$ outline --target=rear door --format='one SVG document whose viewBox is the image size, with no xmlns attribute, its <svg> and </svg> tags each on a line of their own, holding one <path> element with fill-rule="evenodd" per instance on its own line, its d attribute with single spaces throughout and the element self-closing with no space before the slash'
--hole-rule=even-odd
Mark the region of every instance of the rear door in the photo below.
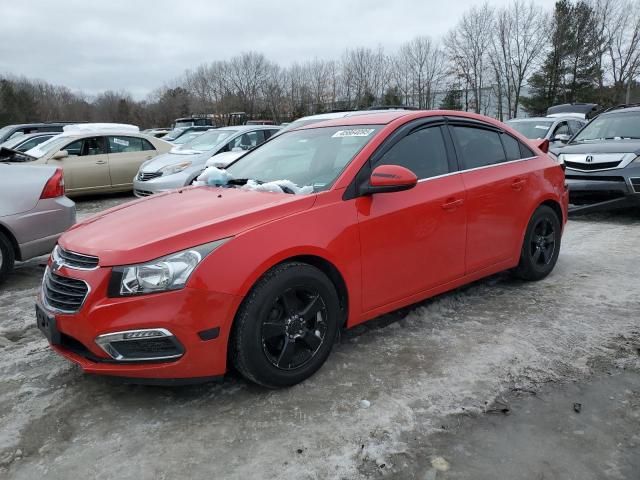
<svg viewBox="0 0 640 480">
<path fill-rule="evenodd" d="M 156 155 L 156 151 L 152 144 L 147 140 L 141 137 L 121 135 L 108 136 L 109 158 L 109 166 L 111 178 L 111 184 L 113 188 L 125 188 L 132 186 L 133 180 L 139 169 L 142 163 L 152 158 Z"/>
<path fill-rule="evenodd" d="M 379 165 L 391 164 L 403 166 L 414 172 L 419 180 L 415 188 L 405 191 L 364 196 L 357 199 L 358 220 L 361 240 L 363 291 L 362 297 L 363 309 L 367 311 L 420 293 L 463 276 L 465 268 L 465 247 L 466 211 L 464 185 L 453 158 L 453 147 L 446 131 L 442 125 L 430 123 L 409 130 L 401 138 L 392 140 L 393 144 L 382 154 L 371 159 L 370 170 Z"/>
<path fill-rule="evenodd" d="M 469 274 L 508 260 L 512 260 L 521 247 L 523 227 L 528 220 L 528 216 L 537 197 L 531 194 L 531 173 L 536 167 L 522 158 L 533 154 L 527 147 L 523 146 L 513 137 L 488 124 L 480 122 L 467 122 L 459 120 L 452 120 L 450 127 L 462 172 L 462 179 L 466 188 L 467 222 L 466 247 L 466 273 Z"/>
<path fill-rule="evenodd" d="M 89 137 L 73 141 L 60 150 L 67 150 L 68 156 L 60 160 L 50 159 L 46 162 L 51 165 L 62 167 L 64 171 L 65 181 L 65 188 L 71 193 L 76 192 L 109 189 L 111 182 L 109 171 L 109 158 L 106 147 L 105 137 Z"/>
</svg>

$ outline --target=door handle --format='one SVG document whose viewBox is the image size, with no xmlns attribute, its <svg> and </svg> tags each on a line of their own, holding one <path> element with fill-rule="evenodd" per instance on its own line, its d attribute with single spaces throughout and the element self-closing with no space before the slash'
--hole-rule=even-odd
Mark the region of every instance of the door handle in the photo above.
<svg viewBox="0 0 640 480">
<path fill-rule="evenodd" d="M 452 210 L 457 208 L 463 205 L 464 201 L 463 199 L 448 199 L 445 203 L 440 206 L 445 210 Z"/>
<path fill-rule="evenodd" d="M 105 160 L 97 160 L 95 163 L 95 164 L 100 165 L 106 164 L 108 162 Z"/>
<path fill-rule="evenodd" d="M 526 179 L 517 178 L 512 182 L 511 187 L 511 188 L 518 191 L 521 190 L 526 183 Z"/>
<path fill-rule="evenodd" d="M 153 155 L 148 155 L 147 157 L 146 155 L 146 160 L 149 160 L 153 158 Z"/>
</svg>

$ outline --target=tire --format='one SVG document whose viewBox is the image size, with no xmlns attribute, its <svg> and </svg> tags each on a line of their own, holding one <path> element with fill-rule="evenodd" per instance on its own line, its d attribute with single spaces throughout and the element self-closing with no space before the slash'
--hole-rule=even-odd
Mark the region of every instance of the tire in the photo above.
<svg viewBox="0 0 640 480">
<path fill-rule="evenodd" d="M 13 268 L 15 260 L 15 253 L 12 245 L 10 241 L 4 234 L 0 232 L 0 284 L 6 279 Z"/>
<path fill-rule="evenodd" d="M 555 211 L 546 205 L 541 205 L 533 214 L 528 225 L 521 251 L 520 261 L 514 272 L 515 276 L 521 279 L 529 281 L 536 281 L 545 278 L 554 268 L 558 258 L 561 244 L 561 223 Z"/>
<path fill-rule="evenodd" d="M 337 334 L 341 314 L 338 297 L 334 285 L 322 271 L 308 264 L 297 262 L 288 262 L 274 267 L 261 277 L 244 300 L 236 316 L 230 340 L 230 357 L 235 368 L 248 380 L 269 388 L 278 388 L 292 386 L 310 377 L 323 365 L 330 353 Z"/>
</svg>

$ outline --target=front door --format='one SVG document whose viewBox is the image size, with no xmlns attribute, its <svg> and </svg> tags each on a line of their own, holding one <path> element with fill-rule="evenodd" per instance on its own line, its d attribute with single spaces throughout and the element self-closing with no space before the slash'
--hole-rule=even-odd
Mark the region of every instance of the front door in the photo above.
<svg viewBox="0 0 640 480">
<path fill-rule="evenodd" d="M 111 182 L 109 171 L 109 157 L 107 153 L 104 137 L 89 137 L 69 143 L 60 150 L 67 150 L 68 156 L 58 160 L 52 158 L 46 163 L 62 167 L 64 171 L 66 190 L 71 193 L 86 191 L 109 189 Z"/>
<path fill-rule="evenodd" d="M 413 189 L 401 192 L 376 194 L 357 198 L 357 207 L 361 242 L 363 290 L 363 310 L 367 311 L 411 296 L 462 277 L 465 269 L 465 245 L 466 211 L 464 186 L 460 174 L 452 170 L 451 152 L 446 148 L 444 132 L 441 126 L 428 126 L 405 135 L 381 157 L 371 168 L 385 164 L 401 165 L 413 171 L 419 179 L 418 184 Z"/>
</svg>

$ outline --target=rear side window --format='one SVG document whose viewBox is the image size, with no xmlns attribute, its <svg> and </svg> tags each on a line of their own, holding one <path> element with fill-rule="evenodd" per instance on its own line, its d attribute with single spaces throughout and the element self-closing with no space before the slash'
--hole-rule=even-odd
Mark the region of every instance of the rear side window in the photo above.
<svg viewBox="0 0 640 480">
<path fill-rule="evenodd" d="M 500 134 L 494 131 L 480 128 L 461 126 L 452 126 L 454 132 L 459 154 L 461 157 L 464 169 L 472 169 L 501 163 L 506 161 L 505 149 L 504 149 L 500 138 Z"/>
<path fill-rule="evenodd" d="M 399 165 L 412 171 L 420 180 L 448 173 L 449 169 L 446 148 L 440 127 L 429 127 L 411 133 L 392 146 L 380 159 L 376 165 Z"/>
<path fill-rule="evenodd" d="M 143 151 L 143 147 L 142 138 L 135 137 L 121 136 L 110 136 L 108 137 L 110 153 L 130 153 Z"/>
<path fill-rule="evenodd" d="M 507 161 L 516 160 L 522 158 L 521 154 L 520 145 L 518 141 L 514 138 L 507 134 L 502 134 L 501 136 L 505 151 L 506 155 Z"/>
<path fill-rule="evenodd" d="M 154 146 L 148 140 L 144 139 L 142 139 L 142 142 L 143 150 L 147 151 L 152 150 L 156 150 Z"/>
</svg>

